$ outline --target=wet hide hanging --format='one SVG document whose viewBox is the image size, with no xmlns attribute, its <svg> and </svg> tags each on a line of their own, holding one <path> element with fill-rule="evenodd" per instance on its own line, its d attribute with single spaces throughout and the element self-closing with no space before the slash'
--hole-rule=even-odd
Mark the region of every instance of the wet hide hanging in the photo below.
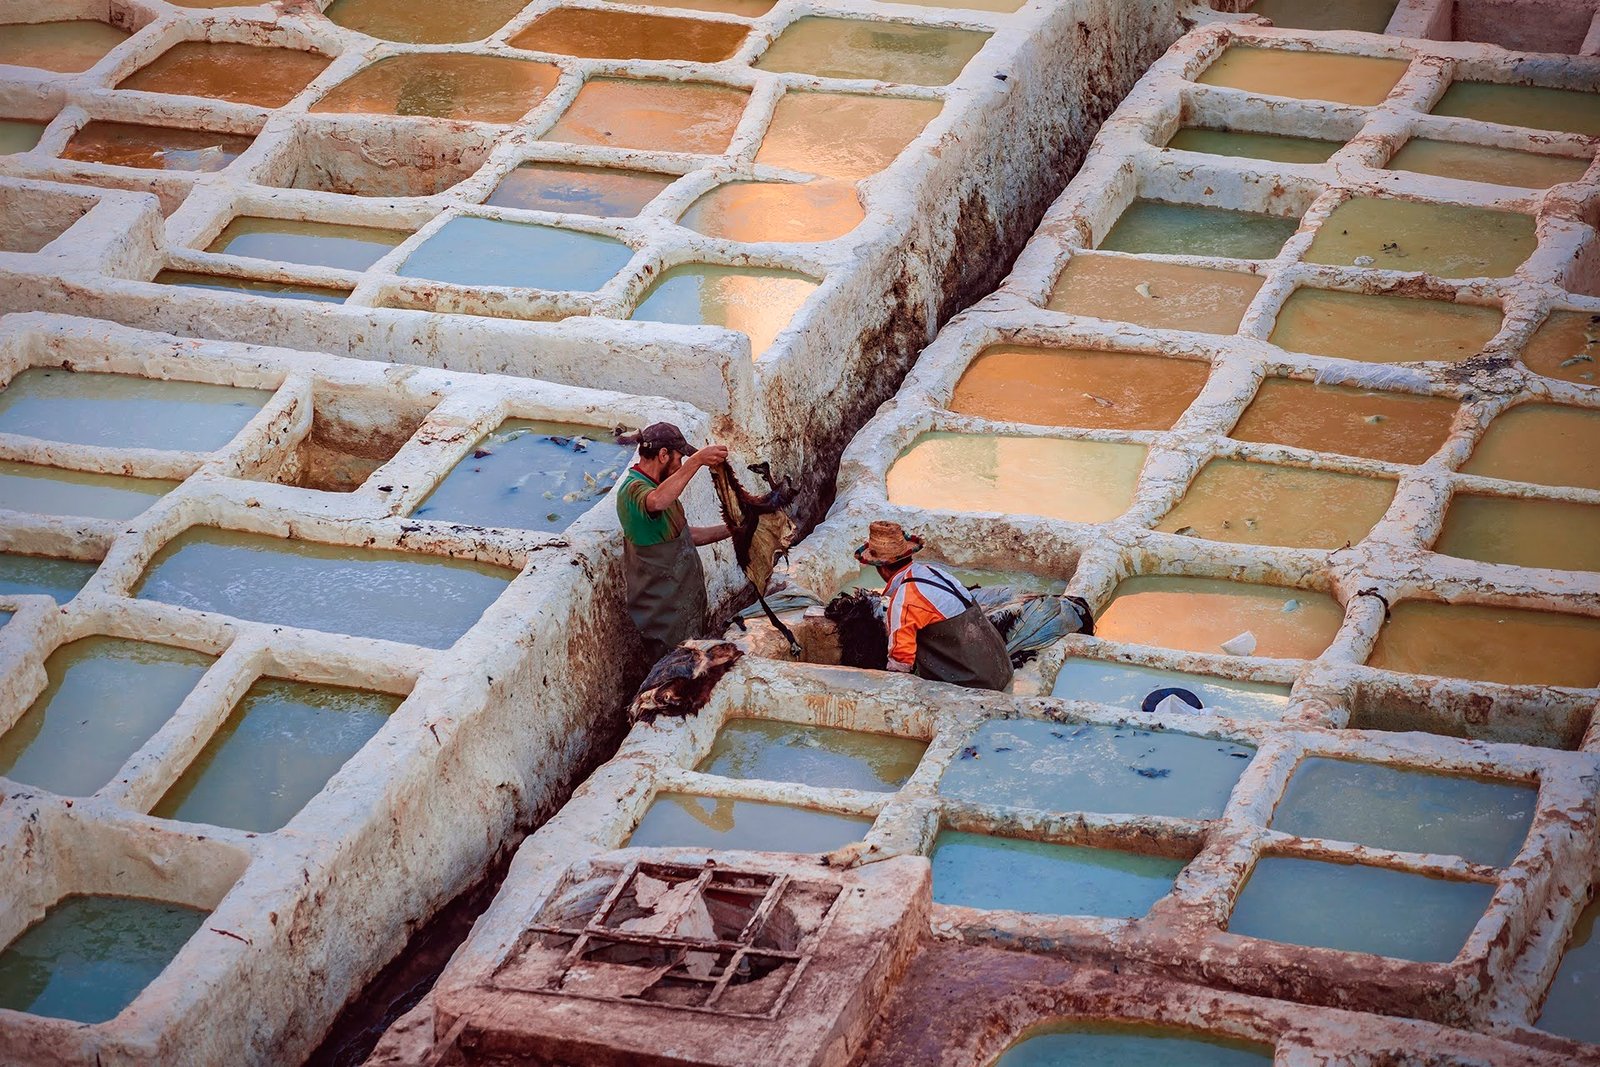
<svg viewBox="0 0 1600 1067">
<path fill-rule="evenodd" d="M 729 530 L 737 562 L 751 584 L 768 619 L 787 638 L 792 656 L 799 657 L 800 647 L 793 634 L 768 606 L 764 596 L 779 557 L 786 559 L 796 526 L 784 509 L 794 496 L 793 484 L 786 478 L 774 482 L 768 463 L 751 464 L 748 469 L 761 476 L 770 489 L 765 495 L 755 496 L 747 491 L 727 464 L 712 468 L 711 475 L 720 511 Z"/>
</svg>

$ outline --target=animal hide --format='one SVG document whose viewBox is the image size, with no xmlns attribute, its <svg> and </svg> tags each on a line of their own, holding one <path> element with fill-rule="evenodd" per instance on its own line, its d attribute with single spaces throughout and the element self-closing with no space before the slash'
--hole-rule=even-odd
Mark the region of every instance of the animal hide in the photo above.
<svg viewBox="0 0 1600 1067">
<path fill-rule="evenodd" d="M 883 614 L 883 601 L 877 593 L 865 589 L 842 593 L 833 598 L 824 610 L 825 616 L 837 626 L 841 652 L 840 665 L 877 670 L 886 670 L 888 657 L 888 637 Z"/>
<path fill-rule="evenodd" d="M 738 564 L 759 595 L 764 594 L 779 558 L 786 558 L 794 536 L 795 523 L 783 509 L 793 500 L 794 492 L 790 479 L 785 478 L 775 482 L 766 462 L 750 465 L 749 470 L 760 475 L 770 489 L 762 496 L 752 495 L 743 487 L 727 463 L 712 469 L 711 473 L 721 513 L 729 529 Z"/>
<path fill-rule="evenodd" d="M 1094 634 L 1094 620 L 1088 603 L 1080 597 L 1025 593 L 1013 586 L 976 587 L 969 592 L 1004 639 L 1013 667 L 1020 667 L 1036 657 L 1039 651 L 1070 633 Z"/>
<path fill-rule="evenodd" d="M 657 662 L 641 685 L 629 709 L 629 717 L 631 722 L 652 722 L 659 715 L 682 717 L 697 713 L 709 698 L 713 689 L 743 655 L 734 644 L 722 642 L 708 646 L 684 645 L 674 649 Z"/>
</svg>

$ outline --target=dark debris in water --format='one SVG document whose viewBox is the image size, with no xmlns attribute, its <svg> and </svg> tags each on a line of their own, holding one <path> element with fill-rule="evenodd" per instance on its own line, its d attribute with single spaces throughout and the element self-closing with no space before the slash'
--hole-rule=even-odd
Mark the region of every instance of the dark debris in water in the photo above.
<svg viewBox="0 0 1600 1067">
<path fill-rule="evenodd" d="M 1142 777 L 1153 779 L 1165 778 L 1171 774 L 1171 770 L 1167 768 L 1160 768 L 1131 766 L 1130 769 Z"/>
</svg>

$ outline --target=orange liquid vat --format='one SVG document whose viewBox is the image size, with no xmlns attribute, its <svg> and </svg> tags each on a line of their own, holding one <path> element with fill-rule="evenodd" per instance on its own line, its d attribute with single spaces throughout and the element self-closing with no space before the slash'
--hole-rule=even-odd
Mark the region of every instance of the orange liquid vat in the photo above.
<svg viewBox="0 0 1600 1067">
<path fill-rule="evenodd" d="M 1304 288 L 1295 290 L 1281 308 L 1268 340 L 1286 350 L 1377 363 L 1424 362 L 1456 362 L 1476 356 L 1498 331 L 1503 316 L 1498 309 L 1433 300 Z"/>
<path fill-rule="evenodd" d="M 560 71 L 550 64 L 492 56 L 455 53 L 414 53 L 385 58 L 367 66 L 323 96 L 310 110 L 316 113 L 386 114 L 497 123 L 513 123 L 543 100 L 555 85 Z"/>
<path fill-rule="evenodd" d="M 1274 444 L 1396 463 L 1421 464 L 1439 450 L 1450 432 L 1458 404 L 1446 398 L 1380 392 L 1281 378 L 1267 378 L 1229 436 L 1237 440 Z"/>
<path fill-rule="evenodd" d="M 1190 536 L 1229 543 L 1333 550 L 1362 540 L 1383 516 L 1393 498 L 1397 483 L 1389 479 L 1264 463 L 1217 459 L 1204 466 L 1178 504 L 1154 528 L 1169 533 L 1187 531 Z"/>
<path fill-rule="evenodd" d="M 1294 659 L 1314 658 L 1329 646 L 1343 621 L 1343 608 L 1328 594 L 1299 589 L 1215 579 L 1162 575 L 1137 575 L 1120 582 L 1096 623 L 1096 635 L 1108 640 L 1211 654 L 1224 654 L 1220 646 L 1243 633 L 1252 633 L 1258 641 L 1253 656 Z"/>
<path fill-rule="evenodd" d="M 80 73 L 86 71 L 131 35 L 127 32 L 100 21 L 85 19 L 74 19 L 48 22 L 0 24 L 0 63 L 45 70 L 58 73 Z"/>
<path fill-rule="evenodd" d="M 1522 350 L 1521 360 L 1530 370 L 1547 377 L 1580 384 L 1596 384 L 1600 373 L 1600 316 L 1592 312 L 1554 311 L 1539 327 Z"/>
<path fill-rule="evenodd" d="M 1462 469 L 1467 474 L 1547 485 L 1600 489 L 1600 411 L 1558 405 L 1524 404 L 1513 408 L 1496 417 Z"/>
<path fill-rule="evenodd" d="M 85 124 L 71 139 L 61 153 L 63 158 L 138 168 L 206 172 L 220 171 L 254 142 L 253 136 L 168 127 L 95 120 Z"/>
<path fill-rule="evenodd" d="M 1231 45 L 1196 79 L 1203 84 L 1241 89 L 1251 93 L 1370 106 L 1382 103 L 1407 69 L 1408 60 Z"/>
<path fill-rule="evenodd" d="M 116 88 L 209 98 L 270 108 L 280 107 L 292 100 L 328 66 L 331 58 L 314 52 L 222 42 L 188 41 L 178 43 L 119 83 Z"/>
<path fill-rule="evenodd" d="M 680 224 L 709 236 L 744 242 L 813 242 L 834 240 L 852 231 L 865 217 L 853 183 L 819 179 L 807 183 L 733 182 L 718 186 L 700 197 L 684 214 Z"/>
<path fill-rule="evenodd" d="M 1147 449 L 1141 445 L 999 435 L 932 432 L 921 435 L 896 461 L 887 475 L 888 498 L 892 503 L 947 511 L 1034 515 L 1085 523 L 1103 522 L 1117 517 L 1130 506 Z"/>
<path fill-rule="evenodd" d="M 1600 684 L 1600 619 L 1531 610 L 1467 604 L 1450 605 L 1436 602 L 1408 601 L 1396 605 L 1367 662 L 1369 666 L 1400 672 L 1504 683 L 1591 687 Z"/>
<path fill-rule="evenodd" d="M 741 118 L 749 95 L 746 91 L 707 83 L 689 83 L 608 78 L 587 80 L 573 102 L 541 140 L 652 150 L 715 154 L 725 151 Z"/>
<path fill-rule="evenodd" d="M 507 23 L 526 6 L 524 0 L 459 0 L 443 5 L 433 0 L 335 0 L 325 11 L 326 16 L 337 24 L 384 40 L 423 44 L 454 43 L 477 41 L 488 37 Z M 225 3 L 230 6 L 237 0 L 222 0 L 217 6 Z"/>
<path fill-rule="evenodd" d="M 756 162 L 839 179 L 856 180 L 878 173 L 894 161 L 941 110 L 941 102 L 842 94 L 790 91 L 780 98 L 756 157 Z"/>
<path fill-rule="evenodd" d="M 1210 371 L 1208 362 L 1122 352 L 1001 345 L 983 350 L 959 379 L 949 404 L 949 410 L 995 420 L 1041 425 L 1134 430 L 1162 430 L 1170 428 L 1199 393 Z"/>
<path fill-rule="evenodd" d="M 597 58 L 716 62 L 733 56 L 749 33 L 748 25 L 616 10 L 557 8 L 542 15 L 508 42 L 512 47 L 534 51 Z"/>
<path fill-rule="evenodd" d="M 1236 332 L 1249 305 L 1265 280 L 1257 275 L 1133 258 L 1097 256 L 1079 253 L 1068 262 L 1045 305 L 1050 309 L 1083 316 L 1127 322 L 1158 329 L 1186 330 L 1214 334 L 1231 334 Z"/>
</svg>

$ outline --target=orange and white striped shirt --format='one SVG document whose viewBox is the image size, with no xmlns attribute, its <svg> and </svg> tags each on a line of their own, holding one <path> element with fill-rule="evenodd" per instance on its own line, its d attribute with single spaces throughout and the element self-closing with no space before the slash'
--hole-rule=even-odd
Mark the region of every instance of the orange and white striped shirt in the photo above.
<svg viewBox="0 0 1600 1067">
<path fill-rule="evenodd" d="M 925 627 L 960 615 L 972 601 L 959 580 L 942 568 L 926 563 L 913 563 L 896 574 L 886 586 L 885 595 L 888 602 L 887 625 L 889 640 L 889 659 L 909 670 L 916 659 L 917 632 Z"/>
</svg>

